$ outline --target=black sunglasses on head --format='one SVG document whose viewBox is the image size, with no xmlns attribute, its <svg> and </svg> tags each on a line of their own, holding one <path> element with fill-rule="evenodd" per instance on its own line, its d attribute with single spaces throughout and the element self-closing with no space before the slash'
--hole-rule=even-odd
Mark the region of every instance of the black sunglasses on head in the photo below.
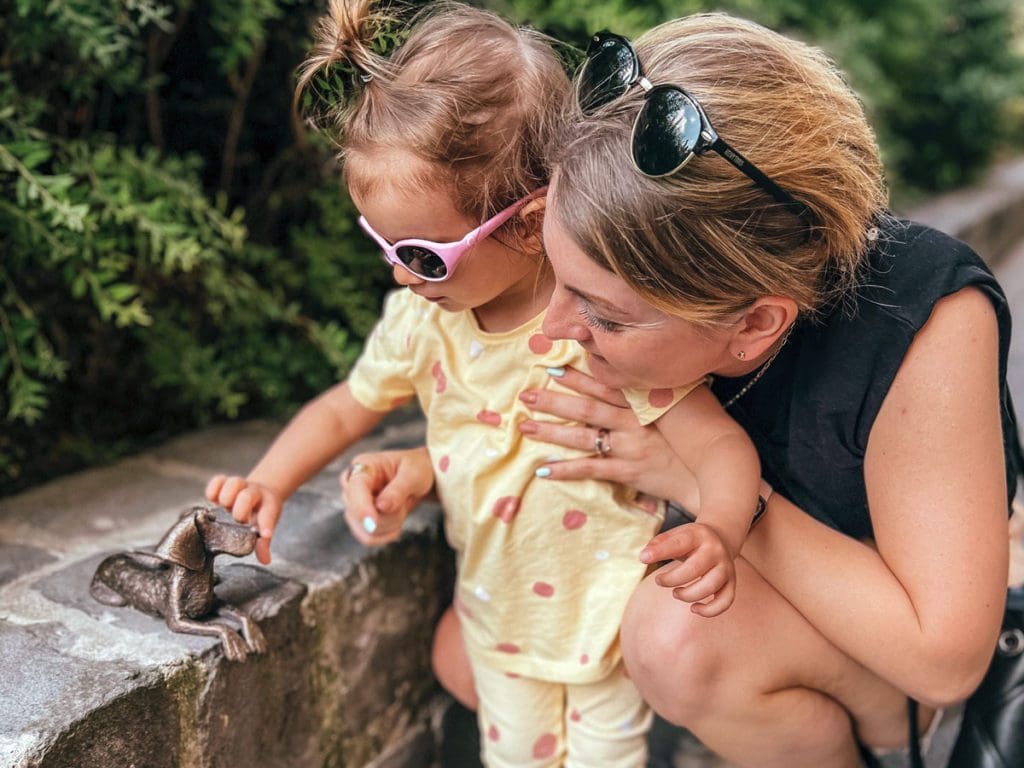
<svg viewBox="0 0 1024 768">
<path fill-rule="evenodd" d="M 717 135 L 701 105 L 682 88 L 674 85 L 654 85 L 643 75 L 637 54 L 628 39 L 606 31 L 593 35 L 577 80 L 577 100 L 584 115 L 592 115 L 597 109 L 622 96 L 637 83 L 645 90 L 644 103 L 634 122 L 631 138 L 632 158 L 635 167 L 646 176 L 656 178 L 675 174 L 695 156 L 711 150 L 725 159 L 786 208 L 805 221 L 810 217 L 810 211 Z"/>
</svg>

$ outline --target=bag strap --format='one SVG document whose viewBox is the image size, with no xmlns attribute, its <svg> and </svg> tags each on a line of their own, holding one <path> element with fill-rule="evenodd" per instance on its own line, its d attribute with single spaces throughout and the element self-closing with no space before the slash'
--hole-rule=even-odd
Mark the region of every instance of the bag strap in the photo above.
<svg viewBox="0 0 1024 768">
<path fill-rule="evenodd" d="M 870 749 L 858 740 L 857 739 L 857 746 L 863 765 L 867 768 L 883 768 L 879 760 Z"/>
<path fill-rule="evenodd" d="M 918 720 L 918 701 L 908 697 L 908 708 L 909 734 L 908 745 L 910 764 L 911 768 L 924 768 L 917 722 Z"/>
</svg>

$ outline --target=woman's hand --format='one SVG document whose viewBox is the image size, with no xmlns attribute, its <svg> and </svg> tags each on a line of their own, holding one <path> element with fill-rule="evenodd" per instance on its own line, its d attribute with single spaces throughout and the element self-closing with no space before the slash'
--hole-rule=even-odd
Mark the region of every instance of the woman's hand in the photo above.
<svg viewBox="0 0 1024 768">
<path fill-rule="evenodd" d="M 542 468 L 549 479 L 560 480 L 587 478 L 603 479 L 628 485 L 651 495 L 676 501 L 690 511 L 700 508 L 695 478 L 653 425 L 641 426 L 620 391 L 604 386 L 591 377 L 571 368 L 567 368 L 557 382 L 581 394 L 577 396 L 544 389 L 523 391 L 519 398 L 533 410 L 559 417 L 577 424 L 568 424 L 528 420 L 519 425 L 520 431 L 532 439 L 586 451 L 595 451 L 599 428 L 609 431 L 602 443 L 611 447 L 605 454 L 548 463 Z"/>
<path fill-rule="evenodd" d="M 405 520 L 413 509 L 432 491 L 434 480 L 433 468 L 426 448 L 420 448 L 361 454 L 355 457 L 351 465 L 341 475 L 340 480 L 346 522 L 354 537 L 366 546 L 380 546 L 398 538 Z"/>
</svg>

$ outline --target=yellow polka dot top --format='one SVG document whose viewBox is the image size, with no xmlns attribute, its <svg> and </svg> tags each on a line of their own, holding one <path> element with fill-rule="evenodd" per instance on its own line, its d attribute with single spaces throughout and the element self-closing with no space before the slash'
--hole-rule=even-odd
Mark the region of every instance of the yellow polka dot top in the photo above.
<svg viewBox="0 0 1024 768">
<path fill-rule="evenodd" d="M 554 458 L 570 458 L 586 454 L 526 439 L 515 426 L 532 415 L 517 397 L 524 389 L 561 388 L 545 368 L 571 366 L 585 369 L 585 353 L 576 342 L 549 339 L 541 332 L 542 314 L 510 332 L 482 332 L 471 311 L 447 312 L 404 289 L 389 295 L 382 318 L 371 335 L 347 382 L 356 400 L 371 410 L 389 410 L 416 395 L 427 419 L 427 445 L 435 470 L 436 488 L 445 511 L 445 533 L 457 556 L 456 605 L 468 649 L 477 659 L 503 671 L 557 682 L 584 683 L 602 679 L 619 662 L 618 629 L 625 604 L 646 570 L 637 555 L 663 522 L 663 504 L 622 487 L 598 480 L 559 482 L 535 477 L 537 467 Z M 645 423 L 668 409 L 694 387 L 651 395 L 629 392 L 629 401 L 642 410 Z"/>
</svg>

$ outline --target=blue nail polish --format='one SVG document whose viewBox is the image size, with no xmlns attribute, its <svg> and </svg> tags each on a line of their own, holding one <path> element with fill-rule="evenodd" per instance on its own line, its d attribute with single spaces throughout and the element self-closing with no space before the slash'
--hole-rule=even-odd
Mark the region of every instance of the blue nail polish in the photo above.
<svg viewBox="0 0 1024 768">
<path fill-rule="evenodd" d="M 565 373 L 565 369 L 561 367 L 549 367 L 545 370 L 550 376 L 554 377 L 559 378 L 563 377 Z"/>
<path fill-rule="evenodd" d="M 377 530 L 377 523 L 373 518 L 369 517 L 364 517 L 362 521 L 362 525 L 364 529 L 367 533 L 372 534 Z"/>
<path fill-rule="evenodd" d="M 539 478 L 548 478 L 551 474 L 551 469 L 547 467 L 542 467 L 535 470 L 535 476 Z"/>
</svg>

